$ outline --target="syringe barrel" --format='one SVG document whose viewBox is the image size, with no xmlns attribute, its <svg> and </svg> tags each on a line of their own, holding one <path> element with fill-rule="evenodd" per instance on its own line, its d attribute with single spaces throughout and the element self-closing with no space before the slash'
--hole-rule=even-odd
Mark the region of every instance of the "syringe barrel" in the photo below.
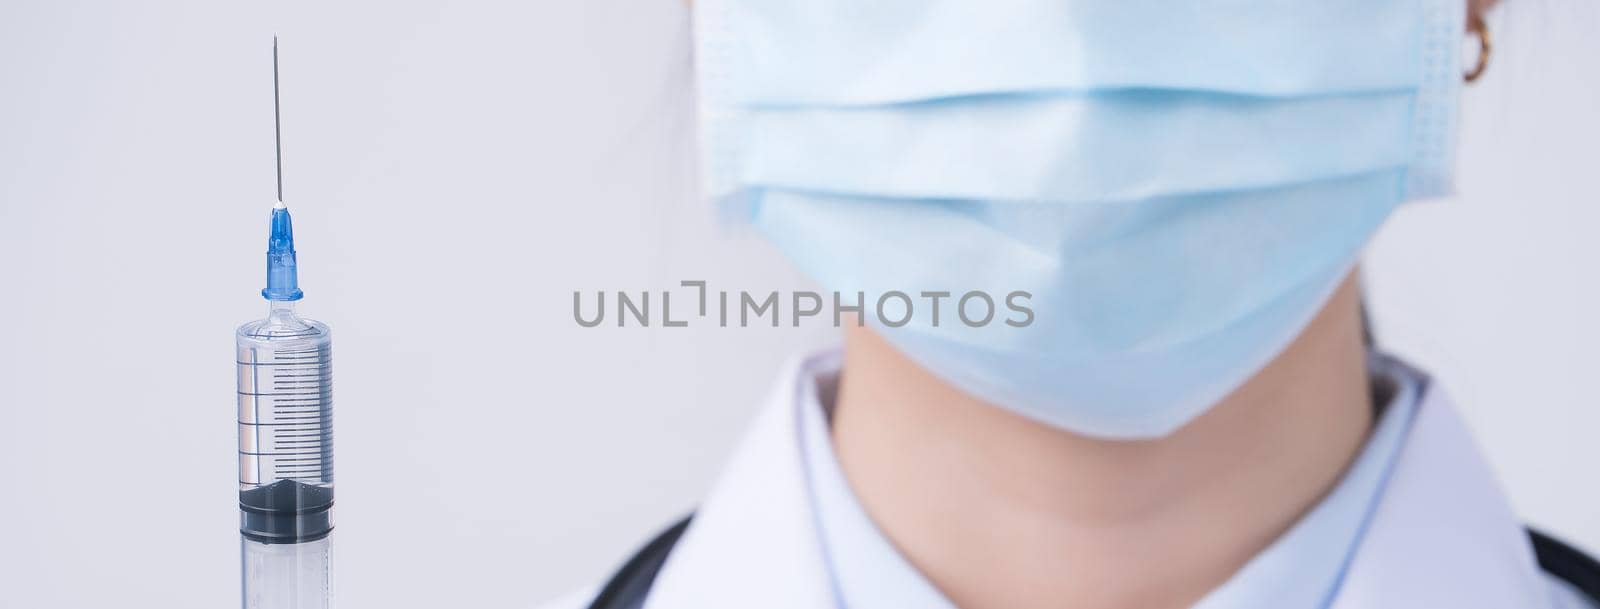
<svg viewBox="0 0 1600 609">
<path fill-rule="evenodd" d="M 267 544 L 246 537 L 241 539 L 242 605 L 243 609 L 327 609 L 332 606 L 330 583 L 329 536 L 316 541 L 290 544 Z"/>
<path fill-rule="evenodd" d="M 326 325 L 294 316 L 293 302 L 273 302 L 270 317 L 240 327 L 237 336 L 239 475 L 241 532 L 247 539 L 266 544 L 288 544 L 312 542 L 326 537 L 332 530 L 333 489 L 331 335 Z"/>
<path fill-rule="evenodd" d="M 333 489 L 331 335 L 326 325 L 295 316 L 293 301 L 272 301 L 268 318 L 242 325 L 236 334 L 239 462 L 239 499 L 241 515 L 242 595 L 244 609 L 325 609 L 331 605 L 328 550 L 332 528 Z"/>
</svg>

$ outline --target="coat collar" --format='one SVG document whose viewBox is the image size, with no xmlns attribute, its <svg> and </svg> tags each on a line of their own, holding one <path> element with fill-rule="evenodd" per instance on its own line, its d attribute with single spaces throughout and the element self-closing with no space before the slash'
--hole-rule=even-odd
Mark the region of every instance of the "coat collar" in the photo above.
<svg viewBox="0 0 1600 609">
<path fill-rule="evenodd" d="M 809 498 L 799 437 L 798 384 L 809 379 L 807 360 L 790 363 L 786 374 L 726 465 L 724 471 L 658 575 L 643 609 L 822 609 L 836 606 Z"/>
<path fill-rule="evenodd" d="M 1469 609 L 1540 608 L 1552 606 L 1524 533 L 1452 405 L 1437 387 L 1425 387 L 1409 436 L 1330 609 L 1408 609 L 1442 607 Z M 738 447 L 699 512 L 657 578 L 644 609 L 825 609 L 838 605 L 823 556 L 807 486 L 799 434 L 798 388 L 809 379 L 812 360 L 794 363 Z"/>
<path fill-rule="evenodd" d="M 1424 391 L 1410 435 L 1353 559 L 1331 609 L 1447 607 L 1458 609 L 1541 608 L 1553 605 L 1525 532 L 1455 408 L 1439 388 L 1430 384 Z"/>
</svg>

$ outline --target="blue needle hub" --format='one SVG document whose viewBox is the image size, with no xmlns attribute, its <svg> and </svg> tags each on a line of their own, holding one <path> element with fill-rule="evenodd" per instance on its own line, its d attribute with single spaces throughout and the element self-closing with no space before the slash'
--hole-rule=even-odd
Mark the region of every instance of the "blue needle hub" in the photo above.
<svg viewBox="0 0 1600 609">
<path fill-rule="evenodd" d="M 267 279 L 266 286 L 262 291 L 262 296 L 269 301 L 297 301 L 303 297 L 302 291 L 298 288 L 296 258 L 293 237 L 291 217 L 285 205 L 280 200 L 272 210 L 267 257 Z"/>
</svg>

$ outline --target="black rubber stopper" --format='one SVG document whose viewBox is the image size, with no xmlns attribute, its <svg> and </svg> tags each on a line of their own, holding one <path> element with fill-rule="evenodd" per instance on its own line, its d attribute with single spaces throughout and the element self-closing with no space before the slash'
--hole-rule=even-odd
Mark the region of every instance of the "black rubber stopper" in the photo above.
<svg viewBox="0 0 1600 609">
<path fill-rule="evenodd" d="M 327 536 L 332 530 L 331 510 L 334 496 L 332 488 L 312 485 L 293 480 L 279 480 L 268 485 L 241 491 L 239 495 L 241 514 L 241 534 L 251 540 L 267 544 L 301 543 L 319 540 Z"/>
</svg>

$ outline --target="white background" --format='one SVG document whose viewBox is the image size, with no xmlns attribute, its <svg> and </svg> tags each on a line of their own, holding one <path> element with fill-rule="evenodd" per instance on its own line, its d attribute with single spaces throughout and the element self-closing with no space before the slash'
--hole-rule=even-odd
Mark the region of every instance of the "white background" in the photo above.
<svg viewBox="0 0 1600 609">
<path fill-rule="evenodd" d="M 0 340 L 0 607 L 231 607 L 238 601 L 232 329 L 261 314 L 262 255 L 273 189 L 270 35 L 282 34 L 286 197 L 295 215 L 306 313 L 336 328 L 338 480 L 335 581 L 342 607 L 524 607 L 604 574 L 644 536 L 693 505 L 786 356 L 832 340 L 827 329 L 579 328 L 571 319 L 572 291 L 667 289 L 686 279 L 708 279 L 712 289 L 786 290 L 806 285 L 762 242 L 724 226 L 694 196 L 692 68 L 686 7 L 674 0 L 553 2 L 88 2 L 11 0 L 0 4 L 0 311 L 6 322 Z M 1579 0 L 1510 0 L 1495 22 L 1501 45 L 1487 79 L 1466 95 L 1460 199 L 1404 208 L 1375 243 L 1366 269 L 1381 341 L 1432 370 L 1463 405 L 1520 510 L 1533 522 L 1600 550 L 1600 320 L 1600 210 L 1594 190 L 1600 125 L 1600 8 Z"/>
</svg>

